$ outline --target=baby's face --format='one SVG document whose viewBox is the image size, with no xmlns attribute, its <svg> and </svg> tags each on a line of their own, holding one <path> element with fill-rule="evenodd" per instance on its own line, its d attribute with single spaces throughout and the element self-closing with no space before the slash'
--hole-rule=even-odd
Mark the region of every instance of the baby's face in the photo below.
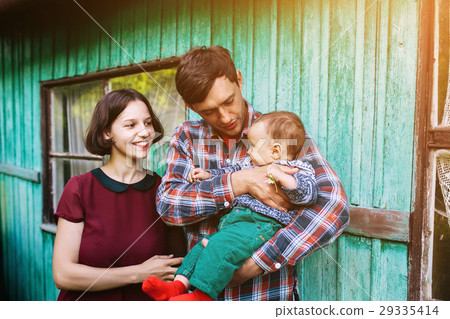
<svg viewBox="0 0 450 319">
<path fill-rule="evenodd" d="M 251 127 L 248 132 L 249 149 L 248 149 L 247 153 L 250 157 L 253 165 L 256 166 L 261 166 L 270 164 L 274 162 L 274 160 L 272 156 L 271 139 L 267 134 L 266 126 L 264 122 L 258 122 Z"/>
</svg>

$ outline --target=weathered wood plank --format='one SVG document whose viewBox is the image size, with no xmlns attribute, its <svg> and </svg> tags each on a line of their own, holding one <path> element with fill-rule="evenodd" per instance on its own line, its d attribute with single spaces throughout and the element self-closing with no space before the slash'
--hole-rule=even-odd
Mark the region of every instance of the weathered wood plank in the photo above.
<svg viewBox="0 0 450 319">
<path fill-rule="evenodd" d="M 29 181 L 36 183 L 40 183 L 40 172 L 16 166 L 10 164 L 0 163 L 0 173 L 20 178 Z"/>
<path fill-rule="evenodd" d="M 192 17 L 191 46 L 205 46 L 209 47 L 211 44 L 211 0 L 196 0 L 192 2 Z"/>
<path fill-rule="evenodd" d="M 19 292 L 18 298 L 27 300 L 29 294 L 29 290 L 27 286 L 30 276 L 29 272 L 28 243 L 28 233 L 25 233 L 28 222 L 26 209 L 27 203 L 23 198 L 27 198 L 26 183 L 22 180 L 15 179 L 15 188 L 17 192 L 17 200 L 15 203 L 15 217 L 17 222 L 15 231 L 17 240 L 17 258 L 16 271 L 20 274 L 18 277 L 17 288 Z M 14 27 L 14 65 L 13 69 L 14 75 L 14 95 L 13 95 L 15 110 L 15 140 L 21 145 L 27 145 L 29 137 L 25 135 L 26 131 L 25 122 L 25 113 L 27 112 L 24 101 L 24 75 L 23 68 L 25 63 L 23 59 L 24 55 L 23 48 L 24 25 L 17 20 Z M 16 164 L 22 167 L 26 166 L 26 154 L 27 148 L 24 147 L 17 150 Z"/>
<path fill-rule="evenodd" d="M 147 1 L 143 0 L 139 0 L 134 7 L 134 26 L 133 33 L 134 55 L 134 63 L 141 63 L 146 61 L 147 43 Z"/>
<path fill-rule="evenodd" d="M 268 75 L 269 81 L 269 90 L 268 92 L 269 104 L 262 107 L 267 111 L 276 109 L 275 108 L 277 93 L 278 78 L 277 73 L 277 59 L 278 53 L 277 42 L 278 36 L 277 32 L 278 18 L 278 5 L 277 0 L 272 0 L 270 3 L 270 11 L 268 11 L 267 16 L 269 23 L 269 48 L 269 71 Z"/>
<path fill-rule="evenodd" d="M 233 52 L 233 11 L 233 1 L 212 1 L 211 4 L 212 9 L 211 16 L 211 45 L 219 45 Z"/>
<path fill-rule="evenodd" d="M 86 14 L 83 12 L 79 14 L 77 25 L 77 41 L 76 45 L 77 49 L 76 72 L 76 75 L 83 75 L 87 73 L 88 69 L 88 38 L 89 28 L 91 21 Z M 41 57 L 44 58 L 44 56 Z"/>
<path fill-rule="evenodd" d="M 381 242 L 373 239 L 372 248 L 372 283 L 371 292 L 374 300 L 386 300 L 407 301 L 407 290 L 408 286 L 407 279 L 408 270 L 407 255 L 407 246 L 403 244 L 387 242 Z"/>
<path fill-rule="evenodd" d="M 191 46 L 191 0 L 177 0 L 177 39 L 176 43 L 177 47 L 176 51 L 176 55 L 180 56 L 189 50 Z"/>
<path fill-rule="evenodd" d="M 372 300 L 370 293 L 370 276 L 366 275 L 371 273 L 371 240 L 366 238 L 360 238 L 344 234 L 338 240 L 339 246 L 338 263 L 339 265 L 337 275 L 338 273 L 337 298 L 339 300 L 351 300 L 368 301 Z"/>
<path fill-rule="evenodd" d="M 41 117 L 40 90 L 39 79 L 40 75 L 39 70 L 40 62 L 40 34 L 39 30 L 31 30 L 32 38 L 32 50 L 33 62 L 31 66 L 31 80 L 30 80 L 32 96 L 31 110 L 33 132 L 32 137 L 32 142 L 34 146 L 32 149 L 32 161 L 33 165 L 31 167 L 35 170 L 43 168 L 41 146 L 41 132 L 40 123 Z M 41 232 L 35 227 L 42 222 L 42 186 L 36 183 L 32 183 L 32 199 L 30 202 L 32 205 L 32 219 L 30 219 L 30 226 L 32 230 L 30 238 L 33 243 L 34 262 L 31 268 L 33 277 L 33 300 L 45 298 L 42 295 L 44 288 L 42 277 L 44 277 L 42 263 L 42 241 Z"/>
<path fill-rule="evenodd" d="M 301 114 L 301 95 L 300 88 L 302 69 L 301 71 L 302 48 L 303 43 L 302 36 L 302 7 L 303 1 L 294 1 L 293 14 L 292 31 L 293 35 L 292 44 L 293 51 L 292 56 L 292 86 L 290 90 L 292 91 L 292 104 L 290 109 L 287 110 L 294 112 L 300 116 Z"/>
<path fill-rule="evenodd" d="M 254 58 L 253 79 L 252 98 L 255 108 L 263 113 L 267 112 L 270 107 L 269 92 L 271 87 L 270 81 L 274 82 L 276 80 L 270 78 L 270 59 L 271 23 L 270 19 L 271 5 L 271 0 L 266 0 L 264 1 L 258 1 L 258 5 L 254 6 L 254 24 L 255 28 L 254 33 L 254 53 L 253 60 Z"/>
<path fill-rule="evenodd" d="M 90 17 L 86 25 L 87 35 L 87 73 L 95 72 L 99 70 L 100 52 L 100 33 L 104 33 L 100 28 Z M 98 4 L 94 2 L 89 8 L 88 12 L 91 17 L 101 25 L 101 23 L 99 20 L 101 14 L 98 7 Z"/>
<path fill-rule="evenodd" d="M 5 141 L 11 141 L 14 137 L 14 110 L 11 98 L 13 90 L 12 77 L 12 65 L 13 61 L 12 42 L 12 32 L 8 29 L 4 29 L 3 33 L 3 88 L 5 93 L 3 96 L 2 106 L 4 107 L 5 124 Z M 5 188 L 8 192 L 5 198 L 6 204 L 5 213 L 6 211 L 5 231 L 3 234 L 6 244 L 5 256 L 5 276 L 7 279 L 7 285 L 6 287 L 9 298 L 13 298 L 16 292 L 15 285 L 16 282 L 14 268 L 14 232 L 14 216 L 10 212 L 12 211 L 13 189 L 10 182 L 11 178 L 7 176 L 4 176 Z M 15 154 L 12 143 L 5 143 L 8 162 L 14 163 L 15 158 Z"/>
<path fill-rule="evenodd" d="M 371 281 L 370 294 L 373 300 L 378 301 L 382 300 L 382 297 L 384 293 L 382 289 L 382 277 L 383 275 L 381 262 L 382 254 L 381 248 L 382 244 L 381 240 L 373 239 L 372 242 L 372 251 L 371 258 L 372 256 L 371 265 Z"/>
<path fill-rule="evenodd" d="M 9 238 L 7 230 L 9 226 L 8 223 L 8 217 L 7 202 L 9 198 L 6 187 L 4 177 L 0 175 L 0 226 L 2 250 L 2 256 L 1 260 L 2 264 L 0 268 L 2 272 L 0 275 L 3 281 L 3 288 L 8 291 L 10 286 L 9 281 L 9 269 L 7 268 L 9 263 L 7 259 L 8 255 Z"/>
<path fill-rule="evenodd" d="M 362 115 L 364 106 L 362 102 L 364 86 L 364 52 L 365 44 L 364 40 L 365 22 L 365 18 L 359 18 L 356 23 L 355 59 L 354 90 L 353 125 L 352 163 L 351 164 L 352 171 L 351 178 L 351 183 L 346 190 L 348 199 L 351 204 L 359 204 L 360 189 L 359 189 L 361 173 L 361 163 L 362 145 L 361 141 L 363 128 Z M 365 7 L 365 0 L 356 0 L 356 16 L 359 17 L 364 15 Z"/>
<path fill-rule="evenodd" d="M 98 21 L 99 21 L 106 32 L 102 31 L 100 33 L 100 37 L 99 42 L 100 40 L 99 57 L 99 70 L 105 70 L 110 68 L 110 58 L 112 41 L 110 37 L 111 29 L 111 20 L 108 15 L 108 8 L 112 6 L 107 2 L 102 2 L 104 3 L 99 3 L 100 8 L 98 9 L 103 13 L 98 17 Z M 146 42 L 143 43 L 146 44 Z"/>
<path fill-rule="evenodd" d="M 336 300 L 337 270 L 338 266 L 337 262 L 338 258 L 339 244 L 336 242 L 331 245 L 321 250 L 317 251 L 302 261 L 300 280 L 300 290 L 301 300 L 318 301 L 325 301 Z"/>
<path fill-rule="evenodd" d="M 44 269 L 44 275 L 45 273 L 44 282 L 44 294 L 43 299 L 48 300 L 56 300 L 59 293 L 54 284 L 52 273 L 52 261 L 53 249 L 54 237 L 52 234 L 44 233 L 43 236 L 43 241 L 44 249 L 43 253 Z"/>
<path fill-rule="evenodd" d="M 253 1 L 235 1 L 234 7 L 233 50 L 233 59 L 237 69 L 241 71 L 243 78 L 243 97 L 252 104 L 254 103 L 253 98 L 253 36 L 254 32 L 253 21 Z"/>
<path fill-rule="evenodd" d="M 77 20 L 77 15 L 74 7 L 74 14 L 64 17 L 67 21 L 68 29 L 67 33 L 68 35 L 68 51 L 66 55 L 67 63 L 67 77 L 74 77 L 77 73 L 77 53 L 78 49 L 77 47 L 78 39 L 78 35 L 77 28 L 75 27 Z M 36 39 L 37 35 L 33 38 Z"/>
<path fill-rule="evenodd" d="M 383 1 L 377 4 L 378 8 L 377 13 L 377 36 L 376 79 L 376 90 L 374 132 L 375 145 L 374 150 L 374 190 L 372 202 L 371 206 L 379 208 L 384 208 L 383 206 L 384 188 L 383 190 L 384 172 L 383 163 L 385 148 L 384 149 L 385 133 L 385 127 L 386 89 L 387 84 L 386 80 L 388 55 L 388 37 L 387 37 L 389 25 L 389 2 Z"/>
<path fill-rule="evenodd" d="M 119 43 L 121 44 L 120 57 L 120 65 L 122 66 L 129 65 L 137 63 L 134 56 L 134 27 L 135 23 L 134 18 L 134 9 L 135 5 L 128 5 L 120 4 L 121 18 L 121 25 L 120 36 L 121 40 Z"/>
<path fill-rule="evenodd" d="M 376 50 L 377 36 L 377 6 L 368 7 L 374 3 L 369 0 L 365 0 L 365 18 L 364 61 L 363 95 L 362 100 L 362 125 L 360 169 L 355 175 L 359 175 L 358 181 L 352 181 L 354 189 L 359 195 L 354 201 L 358 201 L 358 205 L 368 207 L 372 206 L 374 189 L 373 186 L 367 187 L 369 185 L 374 185 L 374 177 L 375 143 L 374 139 L 375 119 L 375 104 L 376 94 L 375 90 L 376 76 L 376 58 L 377 54 Z"/>
<path fill-rule="evenodd" d="M 327 141 L 327 156 L 330 163 L 340 178 L 345 189 L 351 186 L 351 173 L 352 149 L 353 134 L 352 130 L 353 116 L 354 90 L 355 45 L 355 38 L 356 34 L 354 22 L 355 20 L 356 6 L 353 0 L 347 0 L 338 2 L 332 1 L 330 9 L 331 11 L 330 41 L 332 46 L 330 50 L 329 89 L 328 112 L 327 122 L 329 135 Z"/>
<path fill-rule="evenodd" d="M 302 51 L 301 55 L 302 59 L 302 73 L 298 76 L 300 77 L 301 111 L 300 116 L 309 134 L 314 138 L 318 137 L 319 109 L 319 93 L 318 89 L 320 84 L 320 37 L 316 36 L 320 34 L 321 25 L 314 21 L 320 21 L 321 12 L 320 11 L 320 2 L 316 1 L 307 1 L 303 3 L 302 36 Z"/>
<path fill-rule="evenodd" d="M 54 78 L 62 78 L 67 76 L 67 65 L 68 67 L 67 59 L 68 41 L 69 37 L 68 35 L 69 31 L 68 29 L 66 17 L 62 15 L 57 15 L 55 18 L 55 28 L 53 29 L 55 42 L 58 45 L 55 45 L 55 50 L 54 63 L 55 67 Z"/>
<path fill-rule="evenodd" d="M 122 41 L 121 36 L 121 32 L 122 16 L 121 11 L 118 11 L 115 6 L 108 6 L 105 12 L 107 19 L 107 24 L 110 28 L 111 43 L 110 50 L 110 67 L 115 68 L 120 66 L 121 58 L 122 51 L 121 46 Z"/>
<path fill-rule="evenodd" d="M 417 51 L 417 37 L 409 36 L 418 33 L 418 26 L 410 21 L 417 21 L 418 9 L 418 2 L 402 0 L 391 2 L 390 18 L 388 39 L 388 62 L 386 78 L 387 79 L 384 148 L 384 177 L 382 185 L 376 186 L 383 189 L 384 195 L 382 207 L 397 210 L 410 210 L 412 187 L 412 170 L 410 166 L 402 163 L 413 163 L 413 139 L 406 143 L 404 136 L 414 136 L 414 112 Z"/>
<path fill-rule="evenodd" d="M 356 207 L 350 207 L 350 223 L 346 230 L 346 232 L 357 235 L 373 238 L 403 242 L 409 242 L 409 212 L 375 209 Z"/>
<path fill-rule="evenodd" d="M 2 233 L 3 255 L 4 256 L 3 263 L 3 271 L 4 285 L 8 296 L 11 296 L 14 283 L 13 277 L 13 272 L 14 268 L 11 269 L 12 261 L 9 257 L 13 249 L 12 247 L 13 243 L 11 234 L 12 224 L 12 217 L 10 213 L 9 214 L 11 203 L 10 205 L 12 189 L 8 187 L 10 186 L 9 182 L 10 176 L 1 176 L 0 179 L 1 182 L 0 189 L 2 197 L 1 198 L 1 205 L 3 219 L 2 220 Z"/>
<path fill-rule="evenodd" d="M 14 215 L 13 241 L 16 252 L 13 258 L 15 266 L 15 300 L 21 299 L 22 293 L 25 289 L 22 278 L 25 279 L 26 275 L 23 270 L 24 261 L 23 258 L 24 251 L 23 251 L 22 222 L 22 208 L 23 202 L 20 198 L 24 195 L 22 183 L 14 178 L 12 183 L 14 194 L 12 203 Z M 13 93 L 10 98 L 14 107 L 14 140 L 23 146 L 22 117 L 22 111 L 21 107 L 22 99 L 21 93 L 22 93 L 20 65 L 21 49 L 21 26 L 16 23 L 13 24 L 12 41 L 12 49 L 13 55 L 11 79 L 12 78 Z M 15 164 L 21 166 L 23 161 L 21 149 L 16 149 Z"/>
<path fill-rule="evenodd" d="M 147 6 L 148 8 L 147 13 L 148 17 L 147 34 L 147 61 L 153 61 L 161 58 L 161 54 L 161 24 L 162 18 L 162 1 L 160 0 L 155 1 L 149 0 Z"/>
<path fill-rule="evenodd" d="M 33 135 L 33 120 L 32 116 L 33 112 L 32 95 L 32 68 L 31 64 L 32 58 L 32 47 L 31 43 L 32 39 L 31 31 L 27 28 L 25 28 L 23 34 L 22 42 L 23 50 L 23 59 L 22 63 L 23 77 L 23 104 L 24 114 L 23 119 L 25 143 L 29 143 Z M 33 246 L 35 245 L 33 237 L 34 226 L 32 222 L 34 213 L 32 187 L 29 183 L 26 183 L 25 197 L 27 198 L 25 212 L 24 211 L 25 219 L 23 224 L 25 227 L 26 239 L 25 244 L 26 268 L 27 276 L 24 281 L 28 284 L 26 289 L 26 300 L 32 300 L 35 293 L 34 276 L 33 276 L 35 268 L 34 253 Z M 27 147 L 24 156 L 24 167 L 31 168 L 33 167 L 33 154 Z M 40 213 L 40 211 L 35 213 Z"/>
<path fill-rule="evenodd" d="M 5 141 L 6 135 L 6 106 L 4 102 L 5 95 L 7 95 L 7 91 L 4 88 L 4 82 L 3 79 L 0 83 L 0 162 L 6 162 L 6 156 L 7 158 L 6 149 L 6 145 Z M 0 74 L 4 74 L 4 66 L 5 60 L 4 62 L 5 52 L 3 51 L 4 33 L 1 31 L 4 30 L 2 23 L 0 24 Z"/>
<path fill-rule="evenodd" d="M 436 148 L 450 148 L 450 128 L 448 127 L 443 127 L 441 128 L 431 129 L 428 131 L 429 139 L 429 147 Z"/>
<path fill-rule="evenodd" d="M 177 0 L 167 0 L 163 2 L 162 19 L 161 49 L 161 58 L 166 58 L 171 57 L 176 55 L 177 41 Z"/>
<path fill-rule="evenodd" d="M 321 30 L 320 35 L 321 39 L 320 44 L 320 60 L 319 105 L 319 129 L 318 136 L 315 137 L 322 153 L 327 157 L 328 123 L 327 125 L 328 117 L 328 105 L 329 83 L 329 64 L 330 32 L 330 1 L 326 0 L 321 0 Z"/>
<path fill-rule="evenodd" d="M 296 107 L 292 105 L 294 91 L 293 93 L 293 61 L 294 49 L 292 44 L 294 41 L 294 3 L 289 0 L 284 0 L 279 2 L 278 15 L 277 19 L 279 20 L 277 32 L 278 36 L 277 49 L 278 47 L 277 62 L 277 68 L 276 105 L 273 107 L 278 110 L 284 110 L 289 111 L 291 110 L 297 114 L 299 114 L 300 108 L 298 104 Z"/>
<path fill-rule="evenodd" d="M 40 38 L 41 42 L 40 61 L 40 80 L 48 80 L 54 78 L 54 48 L 53 35 L 54 21 L 53 17 L 50 17 L 50 13 L 46 13 L 46 18 L 40 26 L 41 34 Z"/>
</svg>

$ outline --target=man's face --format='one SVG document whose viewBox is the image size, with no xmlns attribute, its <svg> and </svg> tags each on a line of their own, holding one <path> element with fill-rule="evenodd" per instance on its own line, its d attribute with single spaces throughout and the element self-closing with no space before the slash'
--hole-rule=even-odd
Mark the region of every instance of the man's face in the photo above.
<svg viewBox="0 0 450 319">
<path fill-rule="evenodd" d="M 242 88 L 242 77 L 241 72 L 237 71 L 239 85 L 223 76 L 216 79 L 210 91 L 204 101 L 191 106 L 191 108 L 203 118 L 206 122 L 209 125 L 217 131 L 220 136 L 227 138 L 240 138 L 242 132 L 245 124 L 247 113 L 247 106 L 241 94 Z"/>
</svg>

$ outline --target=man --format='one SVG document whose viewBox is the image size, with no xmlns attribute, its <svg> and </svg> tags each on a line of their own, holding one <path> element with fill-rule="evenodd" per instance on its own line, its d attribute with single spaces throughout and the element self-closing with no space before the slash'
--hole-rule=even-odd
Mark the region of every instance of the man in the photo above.
<svg viewBox="0 0 450 319">
<path fill-rule="evenodd" d="M 157 194 L 157 209 L 163 220 L 170 225 L 185 226 L 189 250 L 206 235 L 216 231 L 219 219 L 231 208 L 234 197 L 244 194 L 249 194 L 271 207 L 287 210 L 291 205 L 286 195 L 266 182 L 265 173 L 257 169 L 243 170 L 192 183 L 188 181 L 189 172 L 194 168 L 212 169 L 232 165 L 244 158 L 247 152 L 246 141 L 248 129 L 260 115 L 242 96 L 243 79 L 240 72 L 236 70 L 228 50 L 218 46 L 193 48 L 183 56 L 177 70 L 176 81 L 177 89 L 187 106 L 203 118 L 199 121 L 186 121 L 177 128 L 170 142 L 166 170 Z M 319 188 L 317 205 L 301 209 L 293 222 L 281 230 L 252 255 L 235 274 L 232 281 L 219 298 L 225 300 L 293 300 L 297 284 L 296 263 L 314 251 L 331 243 L 340 235 L 349 222 L 347 200 L 340 181 L 310 137 L 306 134 L 306 142 L 300 154 L 313 165 Z M 283 167 L 286 173 L 294 173 L 294 170 Z"/>
</svg>

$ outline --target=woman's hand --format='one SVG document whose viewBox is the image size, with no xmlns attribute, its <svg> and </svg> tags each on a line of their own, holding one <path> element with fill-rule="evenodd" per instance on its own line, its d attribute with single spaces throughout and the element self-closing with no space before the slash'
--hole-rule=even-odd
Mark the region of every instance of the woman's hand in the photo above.
<svg viewBox="0 0 450 319">
<path fill-rule="evenodd" d="M 181 264 L 183 259 L 182 257 L 177 258 L 173 258 L 173 255 L 155 255 L 149 259 L 138 266 L 139 270 L 137 274 L 136 282 L 140 283 L 144 281 L 147 277 L 151 276 L 155 276 L 165 281 L 171 281 L 174 279 L 174 275 L 178 267 L 173 267 Z"/>
<path fill-rule="evenodd" d="M 58 289 L 82 291 L 100 291 L 124 286 L 135 283 L 141 283 L 149 276 L 156 276 L 164 280 L 172 280 L 177 268 L 172 267 L 181 264 L 183 258 L 173 258 L 173 256 L 155 256 L 140 264 L 131 266 L 102 268 L 89 266 L 79 263 L 78 256 L 84 226 L 84 222 L 76 223 L 71 222 L 59 217 L 53 255 L 53 273 L 55 284 Z"/>
</svg>

